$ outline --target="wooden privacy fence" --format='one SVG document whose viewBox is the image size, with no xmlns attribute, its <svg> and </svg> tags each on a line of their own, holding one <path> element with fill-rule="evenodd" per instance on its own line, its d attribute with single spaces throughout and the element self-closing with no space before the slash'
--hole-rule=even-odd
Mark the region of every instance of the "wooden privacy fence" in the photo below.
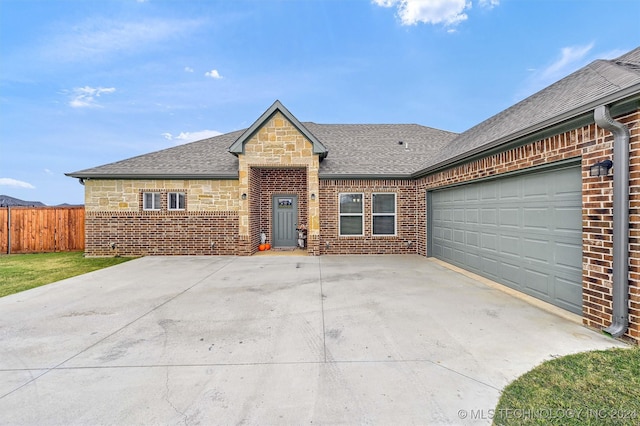
<svg viewBox="0 0 640 426">
<path fill-rule="evenodd" d="M 85 211 L 83 207 L 0 207 L 0 254 L 54 252 L 84 250 L 85 237 L 84 232 Z"/>
</svg>

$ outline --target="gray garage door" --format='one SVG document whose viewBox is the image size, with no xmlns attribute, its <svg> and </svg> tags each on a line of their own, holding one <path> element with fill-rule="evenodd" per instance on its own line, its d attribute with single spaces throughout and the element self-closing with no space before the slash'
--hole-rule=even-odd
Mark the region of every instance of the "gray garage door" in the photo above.
<svg viewBox="0 0 640 426">
<path fill-rule="evenodd" d="M 581 233 L 581 167 L 569 167 L 484 181 L 431 192 L 430 197 L 430 224 L 431 238 L 429 245 L 433 256 L 573 312 L 580 313 L 582 304 L 581 265 L 582 238 Z"/>
</svg>

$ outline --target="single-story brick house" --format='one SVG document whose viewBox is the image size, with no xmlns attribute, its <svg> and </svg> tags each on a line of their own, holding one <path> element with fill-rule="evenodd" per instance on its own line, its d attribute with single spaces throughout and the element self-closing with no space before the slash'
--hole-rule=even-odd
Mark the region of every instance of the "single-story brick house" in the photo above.
<svg viewBox="0 0 640 426">
<path fill-rule="evenodd" d="M 307 228 L 306 249 L 310 255 L 339 254 L 417 254 L 436 257 L 583 316 L 585 325 L 606 328 L 612 334 L 640 341 L 640 47 L 614 60 L 598 60 L 461 134 L 410 124 L 372 125 L 301 122 L 278 100 L 247 129 L 68 174 L 85 184 L 86 230 L 86 254 L 90 256 L 121 255 L 252 255 L 258 251 L 262 233 L 274 248 L 296 246 L 298 227 Z M 591 166 L 602 162 L 604 176 L 592 176 Z"/>
</svg>

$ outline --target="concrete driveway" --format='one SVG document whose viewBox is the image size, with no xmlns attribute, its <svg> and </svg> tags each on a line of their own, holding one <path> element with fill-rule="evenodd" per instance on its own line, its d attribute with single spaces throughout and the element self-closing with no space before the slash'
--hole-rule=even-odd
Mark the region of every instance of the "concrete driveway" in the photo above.
<svg viewBox="0 0 640 426">
<path fill-rule="evenodd" d="M 147 257 L 0 299 L 0 424 L 14 424 L 487 424 L 504 386 L 545 359 L 570 353 L 618 346 L 622 344 L 420 256 L 367 256 L 281 257 L 254 256 L 250 257 Z"/>
</svg>

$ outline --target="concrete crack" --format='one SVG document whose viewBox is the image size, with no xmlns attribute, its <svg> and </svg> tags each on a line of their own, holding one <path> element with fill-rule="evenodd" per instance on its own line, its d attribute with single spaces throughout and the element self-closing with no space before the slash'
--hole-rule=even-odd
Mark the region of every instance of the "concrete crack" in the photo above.
<svg viewBox="0 0 640 426">
<path fill-rule="evenodd" d="M 167 403 L 171 406 L 176 413 L 183 417 L 184 422 L 185 426 L 188 425 L 187 419 L 188 420 L 187 416 L 185 412 L 179 410 L 173 403 L 170 398 L 169 374 L 169 372 L 170 368 L 168 366 L 166 369 L 165 392 L 164 398 Z"/>
</svg>

